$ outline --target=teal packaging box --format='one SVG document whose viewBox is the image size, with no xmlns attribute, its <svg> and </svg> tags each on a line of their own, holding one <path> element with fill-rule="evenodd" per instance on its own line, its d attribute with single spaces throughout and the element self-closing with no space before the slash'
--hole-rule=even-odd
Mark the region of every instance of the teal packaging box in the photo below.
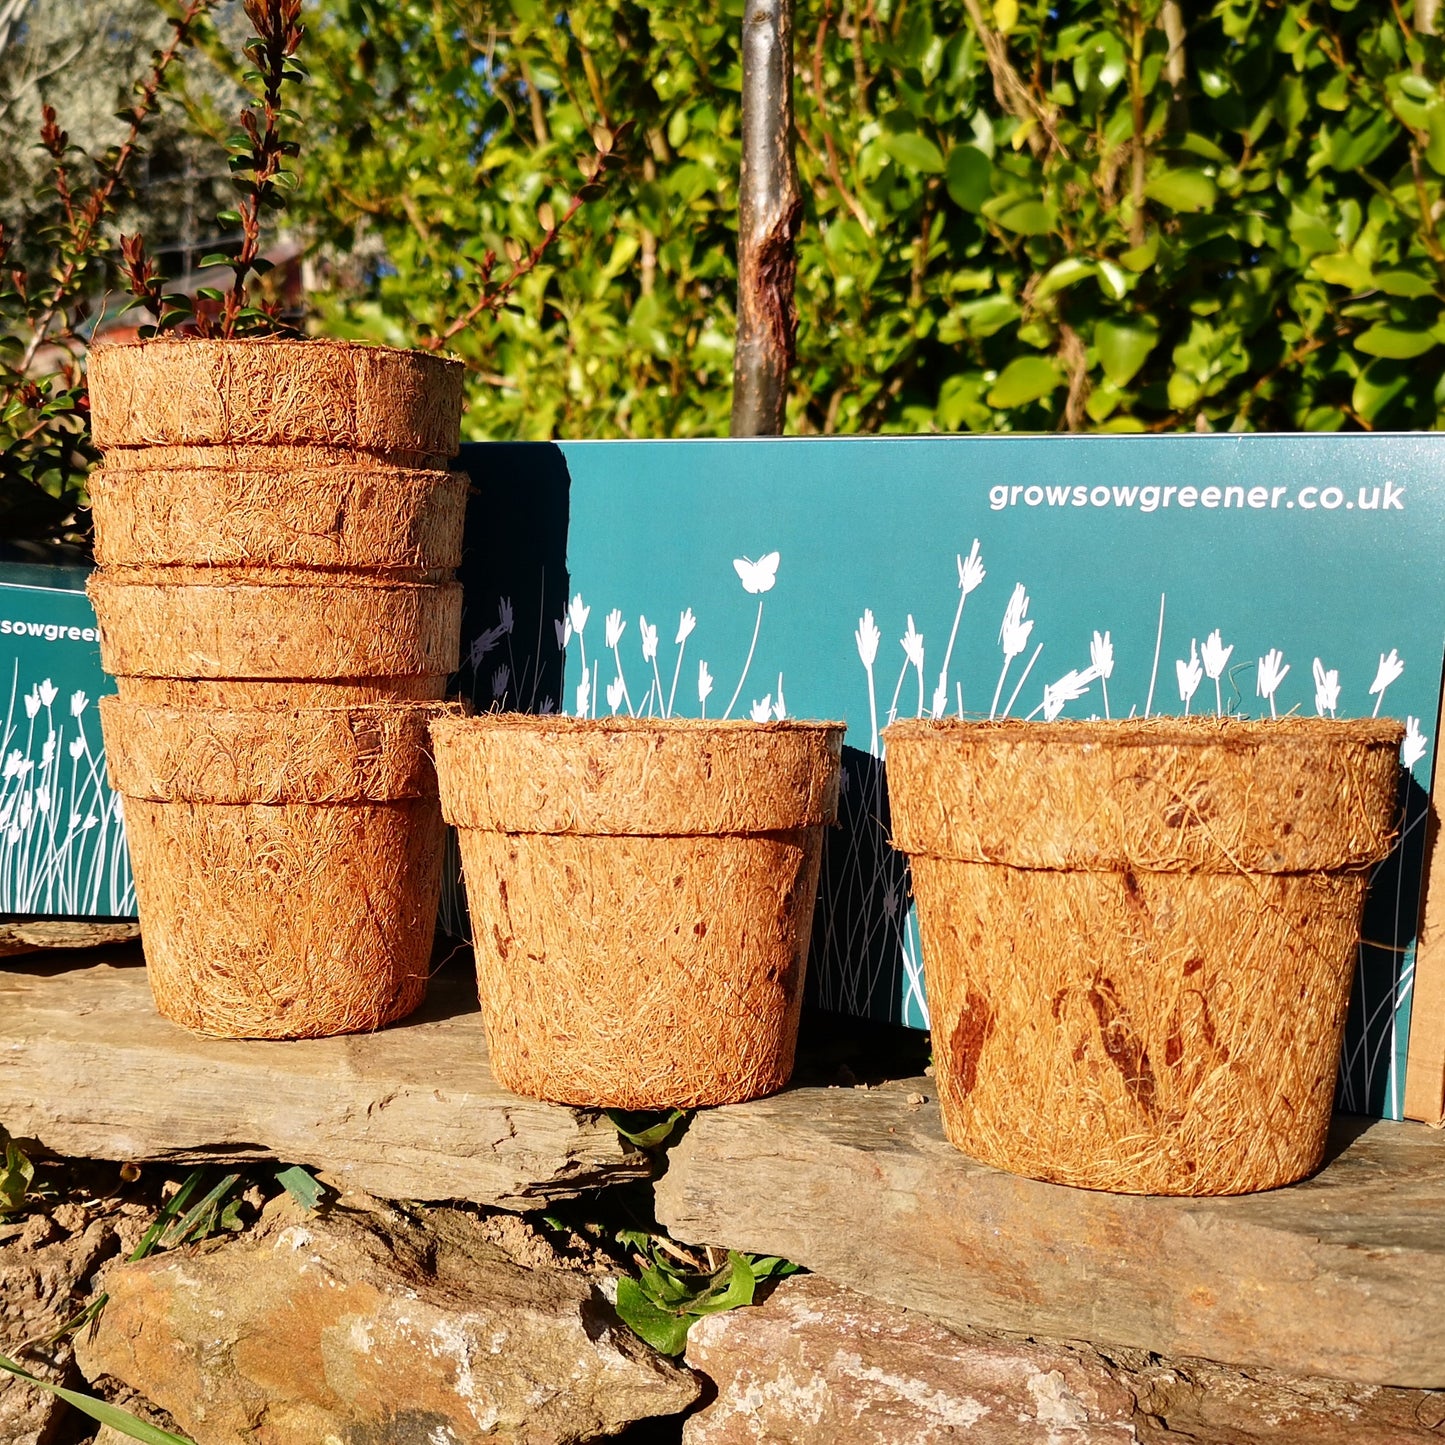
<svg viewBox="0 0 1445 1445">
<path fill-rule="evenodd" d="M 469 517 L 462 683 L 475 704 L 603 716 L 612 712 L 837 718 L 847 721 L 842 824 L 828 837 L 809 968 L 810 997 L 825 1008 L 924 1028 L 928 1006 L 905 861 L 889 848 L 884 729 L 891 718 L 925 715 L 1072 717 L 1186 713 L 1381 715 L 1407 721 L 1400 846 L 1375 873 L 1359 951 L 1339 1099 L 1346 1110 L 1402 1115 L 1445 633 L 1445 436 L 1216 436 L 822 438 L 727 441 L 494 444 L 463 449 L 476 486 Z M 1421 990 L 1445 1010 L 1437 965 Z"/>
<path fill-rule="evenodd" d="M 0 563 L 0 914 L 70 918 L 132 918 L 135 902 L 119 798 L 108 787 L 96 699 L 115 688 L 100 666 L 96 619 L 84 592 L 87 569 Z"/>
</svg>

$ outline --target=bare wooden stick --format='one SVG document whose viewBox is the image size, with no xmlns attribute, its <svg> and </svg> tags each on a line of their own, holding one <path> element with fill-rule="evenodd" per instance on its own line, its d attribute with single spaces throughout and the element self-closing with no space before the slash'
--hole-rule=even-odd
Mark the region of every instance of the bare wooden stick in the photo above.
<svg viewBox="0 0 1445 1445">
<path fill-rule="evenodd" d="M 735 436 L 780 434 L 784 428 L 788 377 L 794 361 L 797 318 L 794 297 L 796 266 L 795 242 L 801 222 L 802 202 L 794 154 L 792 0 L 747 0 L 743 23 L 743 147 L 739 193 L 738 298 L 731 433 Z"/>
</svg>

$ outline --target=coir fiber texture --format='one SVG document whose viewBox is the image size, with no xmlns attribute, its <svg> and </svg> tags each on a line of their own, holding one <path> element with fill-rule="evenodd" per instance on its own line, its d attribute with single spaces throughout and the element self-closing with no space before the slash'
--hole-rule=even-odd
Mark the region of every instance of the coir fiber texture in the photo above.
<svg viewBox="0 0 1445 1445">
<path fill-rule="evenodd" d="M 104 566 L 277 568 L 383 572 L 394 580 L 445 581 L 460 562 L 462 525 L 468 481 L 464 474 L 389 467 L 340 467 L 289 470 L 274 468 L 207 467 L 178 470 L 99 468 L 90 475 L 89 488 L 96 531 L 96 560 Z"/>
<path fill-rule="evenodd" d="M 458 583 L 400 583 L 363 575 L 298 582 L 291 578 L 214 569 L 135 569 L 109 569 L 93 574 L 86 587 L 100 623 L 102 664 L 110 674 L 129 677 L 209 679 L 351 679 L 447 674 L 457 669 L 460 641 L 461 590 Z"/>
<path fill-rule="evenodd" d="M 220 713 L 201 709 L 151 708 L 108 697 L 100 704 L 111 780 L 123 800 L 149 977 L 157 1006 L 166 1017 L 196 1032 L 220 1037 L 301 1038 L 375 1029 L 414 1010 L 424 995 L 439 892 L 443 831 L 423 729 L 436 707 L 389 707 Z"/>
<path fill-rule="evenodd" d="M 952 1142 L 984 1163 L 1055 1182 L 1126 1192 L 1197 1195 L 1242 1193 L 1288 1183 L 1312 1171 L 1322 1160 L 1363 898 L 1371 866 L 1387 854 L 1393 839 L 1402 728 L 1387 721 L 1159 719 L 1092 723 L 903 722 L 887 729 L 888 782 L 895 843 L 911 857 L 943 1119 Z"/>
<path fill-rule="evenodd" d="M 496 715 L 468 720 L 441 719 L 432 728 L 445 816 L 458 826 L 473 928 L 482 1008 L 496 1077 L 517 1092 L 579 1105 L 641 1109 L 719 1104 L 757 1097 L 783 1087 L 791 1073 L 824 827 L 836 818 L 841 725 L 630 720 L 595 721 Z"/>
<path fill-rule="evenodd" d="M 256 338 L 225 340 L 188 337 L 95 347 L 88 360 L 93 438 L 104 452 L 119 448 L 304 445 L 368 452 L 450 456 L 458 450 L 463 368 L 461 363 L 426 353 L 321 339 Z"/>
</svg>

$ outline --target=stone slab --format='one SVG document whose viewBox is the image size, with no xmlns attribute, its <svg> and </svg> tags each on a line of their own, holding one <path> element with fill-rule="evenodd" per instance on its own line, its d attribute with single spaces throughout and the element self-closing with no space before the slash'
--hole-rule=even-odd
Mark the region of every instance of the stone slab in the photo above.
<svg viewBox="0 0 1445 1445">
<path fill-rule="evenodd" d="M 1434 1388 L 1445 1385 L 1445 1135 L 1422 1125 L 1339 1119 L 1326 1168 L 1308 1182 L 1266 1194 L 1209 1200 L 1149 1198 L 1070 1189 L 997 1172 L 966 1158 L 944 1140 L 930 1078 L 870 1088 L 800 1088 L 754 1103 L 699 1113 L 674 1149 L 657 1187 L 657 1217 L 677 1238 L 787 1257 L 844 1285 L 957 1326 L 1117 1346 L 1371 1384 Z"/>
<path fill-rule="evenodd" d="M 501 1089 L 491 1077 L 473 982 L 459 972 L 436 978 L 424 1008 L 409 1020 L 374 1034 L 287 1043 L 201 1039 L 161 1018 L 154 1009 L 138 950 L 111 951 L 102 963 L 35 962 L 32 955 L 0 964 L 0 1121 L 13 1135 L 33 1137 L 62 1156 L 183 1163 L 277 1158 L 325 1171 L 340 1183 L 384 1198 L 463 1199 L 514 1210 L 536 1209 L 587 1190 L 647 1177 L 648 1160 L 623 1142 L 602 1115 L 520 1098 Z"/>
</svg>

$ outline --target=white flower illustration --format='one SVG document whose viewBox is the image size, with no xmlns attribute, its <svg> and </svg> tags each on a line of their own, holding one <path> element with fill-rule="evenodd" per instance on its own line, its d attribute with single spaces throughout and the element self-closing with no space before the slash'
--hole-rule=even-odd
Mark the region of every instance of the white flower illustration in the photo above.
<svg viewBox="0 0 1445 1445">
<path fill-rule="evenodd" d="M 24 695 L 23 702 L 28 720 L 34 720 L 38 714 L 41 706 L 41 701 L 38 691 L 33 690 Z"/>
<path fill-rule="evenodd" d="M 493 700 L 500 700 L 506 692 L 510 676 L 510 670 L 508 665 L 504 664 L 493 671 L 491 682 L 492 696 Z"/>
<path fill-rule="evenodd" d="M 704 718 L 706 701 L 713 691 L 714 680 L 705 661 L 700 659 L 698 677 L 698 696 L 702 714 Z"/>
<path fill-rule="evenodd" d="M 753 702 L 750 709 L 751 720 L 756 723 L 767 723 L 772 717 L 772 699 L 770 693 L 761 699 Z"/>
<path fill-rule="evenodd" d="M 773 711 L 776 721 L 783 721 L 787 717 L 783 688 L 783 675 L 779 672 L 777 684 L 776 699 Z"/>
<path fill-rule="evenodd" d="M 1272 718 L 1277 716 L 1275 695 L 1284 678 L 1290 670 L 1290 665 L 1284 664 L 1282 652 L 1278 649 L 1272 649 L 1263 657 L 1258 659 L 1257 670 L 1257 694 L 1268 699 Z"/>
<path fill-rule="evenodd" d="M 875 684 L 873 668 L 881 636 L 871 609 L 866 608 L 855 632 L 855 643 L 867 675 L 871 726 L 871 738 L 870 751 L 876 756 L 878 752 L 878 731 Z"/>
<path fill-rule="evenodd" d="M 1376 703 L 1372 715 L 1378 716 L 1386 689 L 1401 676 L 1404 670 L 1404 662 L 1400 659 L 1396 650 L 1392 648 L 1388 655 L 1381 655 L 1376 676 L 1369 689 L 1369 693 L 1376 696 Z"/>
<path fill-rule="evenodd" d="M 70 712 L 73 717 L 80 717 L 87 707 L 89 700 L 85 692 L 77 689 L 70 698 Z"/>
<path fill-rule="evenodd" d="M 588 717 L 591 693 L 591 674 L 585 662 L 582 667 L 581 678 L 576 691 L 576 716 L 580 718 Z"/>
<path fill-rule="evenodd" d="M 967 558 L 957 557 L 959 586 L 965 597 L 979 586 L 987 575 L 980 556 L 980 542 L 976 537 Z"/>
<path fill-rule="evenodd" d="M 1204 672 L 1198 653 L 1197 639 L 1191 639 L 1190 657 L 1187 661 L 1182 659 L 1176 660 L 1176 673 L 1180 697 L 1184 705 L 1185 716 L 1189 715 L 1192 698 L 1203 678 Z"/>
<path fill-rule="evenodd" d="M 1407 715 L 1407 727 L 1401 750 L 1401 762 L 1407 770 L 1413 769 L 1424 757 L 1428 747 L 1428 738 L 1420 731 L 1420 718 Z"/>
<path fill-rule="evenodd" d="M 881 635 L 871 609 L 866 609 L 855 632 L 855 640 L 860 658 L 866 668 L 871 668 L 875 660 Z"/>
<path fill-rule="evenodd" d="M 53 704 L 58 694 L 58 690 L 51 680 L 47 678 L 40 682 L 37 689 L 41 704 L 48 708 Z"/>
<path fill-rule="evenodd" d="M 745 590 L 750 594 L 756 595 L 768 592 L 775 585 L 780 559 L 780 552 L 774 551 L 762 556 L 755 562 L 746 557 L 735 559 L 733 564 Z"/>
<path fill-rule="evenodd" d="M 723 716 L 729 718 L 741 694 L 754 656 L 763 613 L 763 594 L 771 590 L 775 583 L 781 554 L 775 551 L 764 555 L 756 563 L 746 557 L 734 559 L 734 567 L 746 592 L 760 596 L 753 634 L 743 669 Z"/>
<path fill-rule="evenodd" d="M 623 702 L 625 694 L 625 685 L 620 675 L 608 684 L 606 690 L 606 698 L 611 711 L 615 715 Z"/>
<path fill-rule="evenodd" d="M 51 795 L 47 785 L 41 783 L 35 791 L 35 806 L 37 814 L 44 815 L 49 812 L 51 804 Z"/>
<path fill-rule="evenodd" d="M 889 723 L 896 719 L 898 698 L 909 667 L 913 667 L 917 672 L 918 691 L 917 716 L 922 716 L 924 705 L 924 637 L 916 628 L 913 616 L 909 614 L 907 618 L 907 629 L 900 642 L 905 654 L 905 659 L 898 678 L 888 712 Z"/>
<path fill-rule="evenodd" d="M 1091 665 L 1100 679 L 1106 719 L 1110 717 L 1107 682 L 1114 669 L 1114 655 L 1110 632 L 1107 630 L 1101 634 L 1096 629 L 1093 633 L 1090 649 Z"/>
<path fill-rule="evenodd" d="M 644 661 L 655 662 L 657 655 L 659 639 L 657 626 L 648 624 L 644 615 L 639 617 L 639 627 Z"/>
<path fill-rule="evenodd" d="M 72 761 L 78 761 L 86 754 L 87 748 L 86 740 L 83 734 L 71 742 L 68 749 Z"/>
<path fill-rule="evenodd" d="M 0 776 L 4 781 L 8 781 L 20 774 L 21 766 L 24 760 L 22 752 L 17 748 L 8 755 L 4 767 L 3 772 Z"/>
<path fill-rule="evenodd" d="M 1222 715 L 1222 695 L 1220 680 L 1234 648 L 1233 644 L 1226 648 L 1223 644 L 1220 630 L 1216 628 L 1207 637 L 1201 649 L 1201 656 L 1206 676 L 1214 682 L 1216 691 L 1216 715 Z"/>
<path fill-rule="evenodd" d="M 615 609 L 606 617 L 605 628 L 605 645 L 610 649 L 615 649 L 618 645 L 627 625 L 619 609 Z"/>
<path fill-rule="evenodd" d="M 570 642 L 572 635 L 572 630 L 570 619 L 565 616 L 560 619 L 554 619 L 554 627 L 559 650 L 565 651 Z"/>
<path fill-rule="evenodd" d="M 1335 716 L 1340 693 L 1339 673 L 1337 669 L 1325 669 L 1321 659 L 1317 656 L 1313 661 L 1313 673 L 1315 684 L 1315 705 L 1318 716 Z"/>
<path fill-rule="evenodd" d="M 487 654 L 494 649 L 506 634 L 500 627 L 493 627 L 482 630 L 473 641 L 469 654 L 471 665 L 478 668 Z"/>
<path fill-rule="evenodd" d="M 680 616 L 678 630 L 676 635 L 675 644 L 678 648 L 673 677 L 664 716 L 672 716 L 675 698 L 686 641 L 696 627 L 696 618 L 690 607 L 684 610 Z"/>
<path fill-rule="evenodd" d="M 512 600 L 504 597 L 499 599 L 499 625 L 504 636 L 513 633 L 514 623 L 514 614 Z"/>
<path fill-rule="evenodd" d="M 1094 666 L 1081 670 L 1071 670 L 1052 684 L 1045 684 L 1042 711 L 1046 721 L 1056 720 L 1067 702 L 1072 701 L 1086 694 L 1091 684 L 1099 675 Z"/>
<path fill-rule="evenodd" d="M 987 575 L 981 559 L 979 539 L 975 538 L 967 558 L 957 556 L 960 595 L 939 675 L 932 699 L 932 716 L 940 718 L 948 705 L 948 674 L 952 655 L 966 600 L 969 594 L 981 584 Z"/>
<path fill-rule="evenodd" d="M 584 605 L 582 597 L 578 592 L 569 603 L 567 616 L 574 634 L 579 634 L 584 630 L 592 608 Z"/>
<path fill-rule="evenodd" d="M 990 719 L 997 715 L 999 697 L 1012 660 L 1025 650 L 1033 628 L 1033 621 L 1026 617 L 1029 600 L 1023 583 L 1018 583 L 1015 587 L 1006 608 L 999 633 L 999 641 L 1004 654 L 1004 661 L 990 710 Z"/>
</svg>

